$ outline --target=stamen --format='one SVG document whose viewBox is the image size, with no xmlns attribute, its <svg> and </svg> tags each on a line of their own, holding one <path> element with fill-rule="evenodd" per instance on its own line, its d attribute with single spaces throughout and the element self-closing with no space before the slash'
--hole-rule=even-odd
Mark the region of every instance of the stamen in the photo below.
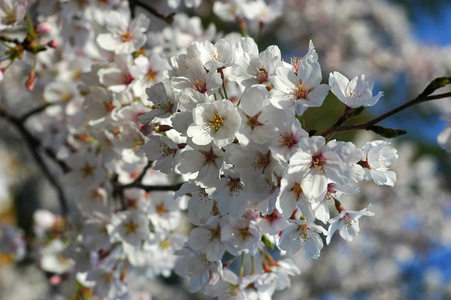
<svg viewBox="0 0 451 300">
<path fill-rule="evenodd" d="M 297 144 L 298 142 L 294 137 L 292 133 L 284 133 L 280 135 L 281 139 L 279 139 L 279 143 L 280 143 L 290 148 Z"/>
<path fill-rule="evenodd" d="M 316 168 L 322 172 L 324 172 L 323 166 L 324 166 L 326 162 L 325 158 L 320 155 L 316 155 L 312 157 L 311 168 L 315 167 Z"/>
<path fill-rule="evenodd" d="M 307 83 L 303 83 L 301 79 L 300 81 L 299 79 L 298 84 L 295 88 L 294 93 L 297 99 L 306 99 L 307 96 L 310 91 L 310 85 Z"/>
<path fill-rule="evenodd" d="M 224 119 L 216 112 L 215 112 L 213 117 L 214 118 L 210 119 L 209 125 L 213 125 L 211 126 L 217 131 L 222 125 L 224 121 Z"/>
</svg>

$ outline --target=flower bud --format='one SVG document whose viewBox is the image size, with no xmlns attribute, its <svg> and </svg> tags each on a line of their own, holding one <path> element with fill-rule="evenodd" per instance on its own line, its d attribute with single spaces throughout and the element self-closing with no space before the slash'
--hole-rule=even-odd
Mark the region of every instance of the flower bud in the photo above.
<svg viewBox="0 0 451 300">
<path fill-rule="evenodd" d="M 41 22 L 37 24 L 35 28 L 36 32 L 42 35 L 46 35 L 50 33 L 52 29 L 52 27 L 50 23 L 46 22 Z"/>
<path fill-rule="evenodd" d="M 55 48 L 55 50 L 58 46 L 58 42 L 54 40 L 53 40 L 51 41 L 47 44 L 47 45 L 52 48 Z"/>
<path fill-rule="evenodd" d="M 26 86 L 29 91 L 33 90 L 35 86 L 35 75 L 34 73 L 30 73 L 30 75 L 27 80 L 26 82 Z"/>
</svg>

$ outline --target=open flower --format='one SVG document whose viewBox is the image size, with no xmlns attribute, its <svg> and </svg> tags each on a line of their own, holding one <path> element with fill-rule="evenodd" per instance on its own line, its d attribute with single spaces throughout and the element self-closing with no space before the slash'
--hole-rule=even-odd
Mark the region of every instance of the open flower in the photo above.
<svg viewBox="0 0 451 300">
<path fill-rule="evenodd" d="M 18 24 L 23 21 L 26 14 L 26 9 L 28 4 L 27 0 L 4 0 L 0 2 L 0 31 L 14 26 Z"/>
<path fill-rule="evenodd" d="M 322 77 L 320 65 L 317 60 L 318 57 L 312 43 L 310 43 L 309 52 L 302 58 L 296 59 L 293 65 L 284 64 L 277 68 L 274 75 L 270 76 L 271 81 L 274 87 L 269 94 L 269 99 L 276 108 L 283 109 L 294 108 L 297 115 L 302 115 L 305 110 L 310 107 L 317 107 L 321 106 L 330 89 L 329 85 L 321 84 Z"/>
<path fill-rule="evenodd" d="M 335 231 L 339 230 L 340 236 L 344 239 L 348 241 L 352 241 L 354 236 L 357 236 L 360 230 L 359 225 L 359 218 L 363 216 L 374 216 L 375 214 L 371 211 L 374 206 L 370 203 L 368 207 L 360 211 L 355 211 L 343 209 L 339 215 L 329 220 L 330 225 L 329 228 L 329 234 L 326 239 L 327 244 L 329 244 L 333 235 L 334 235 Z"/>
<path fill-rule="evenodd" d="M 330 180 L 339 184 L 344 184 L 349 181 L 350 173 L 345 164 L 340 157 L 335 146 L 333 149 L 330 142 L 326 144 L 325 138 L 321 136 L 315 136 L 301 140 L 299 151 L 294 154 L 290 160 L 289 165 L 288 174 L 292 174 L 298 172 L 304 172 L 304 179 L 301 183 L 302 190 L 307 198 L 313 202 L 319 201 L 326 195 L 328 182 Z"/>
<path fill-rule="evenodd" d="M 133 20 L 131 22 L 121 14 L 113 10 L 107 20 L 107 28 L 110 32 L 100 34 L 97 38 L 97 42 L 101 48 L 109 51 L 113 51 L 117 54 L 124 53 L 131 53 L 137 50 L 144 45 L 147 39 L 146 35 L 144 33 L 148 28 L 150 21 L 145 15 L 141 14 L 139 15 Z"/>
<path fill-rule="evenodd" d="M 319 233 L 322 233 L 323 235 L 327 235 L 327 231 L 322 227 L 318 225 L 302 220 L 289 220 L 293 223 L 287 227 L 283 232 L 280 238 L 279 245 L 280 248 L 287 251 L 288 253 L 292 255 L 298 252 L 301 248 L 305 247 L 306 251 L 312 258 L 316 259 L 320 256 L 320 252 L 324 245 Z"/>
<path fill-rule="evenodd" d="M 235 105 L 231 102 L 227 100 L 223 100 L 210 103 L 203 103 L 198 105 L 193 112 L 193 122 L 189 127 L 187 131 L 187 135 L 192 138 L 193 143 L 200 145 L 206 145 L 212 142 L 220 147 L 230 144 L 235 138 L 235 134 L 239 128 L 241 119 Z"/>
<path fill-rule="evenodd" d="M 379 92 L 376 96 L 372 97 L 372 91 L 374 84 L 372 80 L 366 80 L 364 74 L 355 77 L 350 81 L 344 76 L 338 72 L 330 73 L 329 84 L 333 93 L 340 101 L 344 103 L 348 106 L 354 108 L 362 106 L 372 106 L 376 104 L 379 99 L 383 96 L 383 92 Z"/>
<path fill-rule="evenodd" d="M 393 186 L 396 182 L 396 173 L 389 170 L 390 165 L 398 159 L 397 150 L 390 146 L 389 146 L 387 141 L 377 140 L 378 141 L 373 141 L 366 144 L 363 150 L 366 158 L 362 161 L 360 163 L 363 167 L 365 174 L 365 179 L 368 180 L 373 179 L 377 185 L 384 185 Z"/>
</svg>

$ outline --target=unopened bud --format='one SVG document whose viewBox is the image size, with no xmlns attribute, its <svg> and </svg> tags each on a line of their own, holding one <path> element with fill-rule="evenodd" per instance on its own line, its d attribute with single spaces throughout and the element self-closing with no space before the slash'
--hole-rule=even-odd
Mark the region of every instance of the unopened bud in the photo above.
<svg viewBox="0 0 451 300">
<path fill-rule="evenodd" d="M 250 220 L 255 221 L 259 218 L 260 215 L 258 211 L 251 209 L 249 209 L 244 213 L 244 217 Z"/>
<path fill-rule="evenodd" d="M 27 80 L 26 85 L 27 89 L 30 91 L 34 89 L 35 85 L 35 75 L 34 73 L 30 73 L 30 75 Z"/>
<path fill-rule="evenodd" d="M 270 84 L 266 86 L 267 91 L 270 91 L 275 87 L 271 84 Z"/>
<path fill-rule="evenodd" d="M 56 49 L 58 46 L 58 42 L 54 40 L 50 41 L 47 45 L 52 48 Z"/>
<path fill-rule="evenodd" d="M 152 133 L 154 129 L 154 125 L 147 124 L 140 126 L 140 131 L 143 135 L 147 136 L 151 134 Z"/>
<path fill-rule="evenodd" d="M 339 213 L 344 210 L 344 208 L 340 202 L 336 199 L 334 199 L 334 203 L 336 208 Z"/>
<path fill-rule="evenodd" d="M 49 278 L 49 282 L 50 284 L 55 286 L 56 285 L 62 284 L 63 280 L 62 276 L 58 275 L 53 275 L 53 276 Z"/>
<path fill-rule="evenodd" d="M 50 33 L 52 29 L 52 28 L 51 24 L 47 22 L 41 22 L 37 24 L 35 29 L 37 33 L 41 34 L 42 35 L 46 35 Z"/>
<path fill-rule="evenodd" d="M 443 76 L 445 77 L 440 77 L 433 80 L 426 88 L 421 94 L 420 96 L 425 97 L 431 94 L 436 90 L 445 86 L 451 83 L 451 77 Z"/>
</svg>

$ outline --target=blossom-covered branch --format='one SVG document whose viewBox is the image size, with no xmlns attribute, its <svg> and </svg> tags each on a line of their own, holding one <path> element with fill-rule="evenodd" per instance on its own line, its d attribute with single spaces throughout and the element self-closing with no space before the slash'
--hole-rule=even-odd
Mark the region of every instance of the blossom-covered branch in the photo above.
<svg viewBox="0 0 451 300">
<path fill-rule="evenodd" d="M 55 7 L 43 1 L 37 2 L 36 23 L 26 12 L 28 1 L 0 1 L 0 31 L 6 42 L 0 70 L 13 96 L 2 98 L 14 114 L 0 111 L 22 134 L 42 170 L 58 190 L 63 213 L 74 215 L 74 226 L 62 226 L 53 213 L 35 213 L 37 241 L 42 244 L 37 255 L 41 269 L 50 274 L 50 284 L 73 284 L 77 291 L 87 288 L 94 297 L 109 299 L 134 298 L 134 277 L 149 280 L 174 273 L 190 278 L 189 291 L 216 297 L 267 299 L 277 290 L 288 289 L 291 277 L 301 272 L 286 256 L 302 252 L 316 260 L 336 235 L 349 242 L 361 233 L 359 224 L 374 215 L 377 204 L 346 201 L 343 196 L 358 194 L 367 181 L 393 187 L 399 179 L 391 167 L 398 159 L 398 152 L 387 140 L 373 140 L 363 143 L 327 139 L 333 133 L 350 129 L 342 124 L 383 99 L 382 91 L 373 94 L 374 82 L 362 73 L 350 80 L 337 71 L 329 73 L 327 82 L 321 65 L 325 57 L 318 54 L 313 42 L 305 42 L 305 50 L 286 62 L 277 44 L 263 49 L 249 36 L 256 27 L 259 31 L 282 13 L 283 2 L 275 1 L 269 5 L 264 1 L 216 1 L 211 8 L 223 20 L 241 24 L 247 35 L 217 33 L 214 24 L 205 29 L 200 19 L 182 14 L 164 14 L 143 0 L 59 1 Z M 316 135 L 316 129 L 307 130 L 301 119 L 306 110 L 322 106 L 330 92 L 345 105 L 345 111 L 330 129 Z M 429 86 L 416 100 L 369 122 L 351 127 L 375 131 L 387 137 L 391 132 L 376 123 L 412 105 L 450 95 L 429 95 L 450 80 L 447 76 Z M 140 7 L 168 23 L 161 32 L 150 32 L 151 21 L 147 15 L 134 12 Z M 62 168 L 61 185 L 40 155 L 41 148 Z M 8 29 L 26 26 L 28 33 L 23 46 L 10 39 Z M 31 70 L 26 81 L 16 61 L 22 58 Z M 45 104 L 24 114 L 17 107 L 34 107 L 37 99 Z M 201 0 L 184 0 L 186 7 L 199 7 Z M 166 4 L 176 9 L 182 1 L 170 0 Z M 241 263 L 238 274 L 233 271 L 232 260 Z M 70 209 L 76 209 L 81 213 L 70 212 L 64 196 L 70 197 Z M 32 53 L 32 60 L 27 60 L 26 52 Z M 269 254 L 267 246 L 277 253 Z"/>
</svg>

